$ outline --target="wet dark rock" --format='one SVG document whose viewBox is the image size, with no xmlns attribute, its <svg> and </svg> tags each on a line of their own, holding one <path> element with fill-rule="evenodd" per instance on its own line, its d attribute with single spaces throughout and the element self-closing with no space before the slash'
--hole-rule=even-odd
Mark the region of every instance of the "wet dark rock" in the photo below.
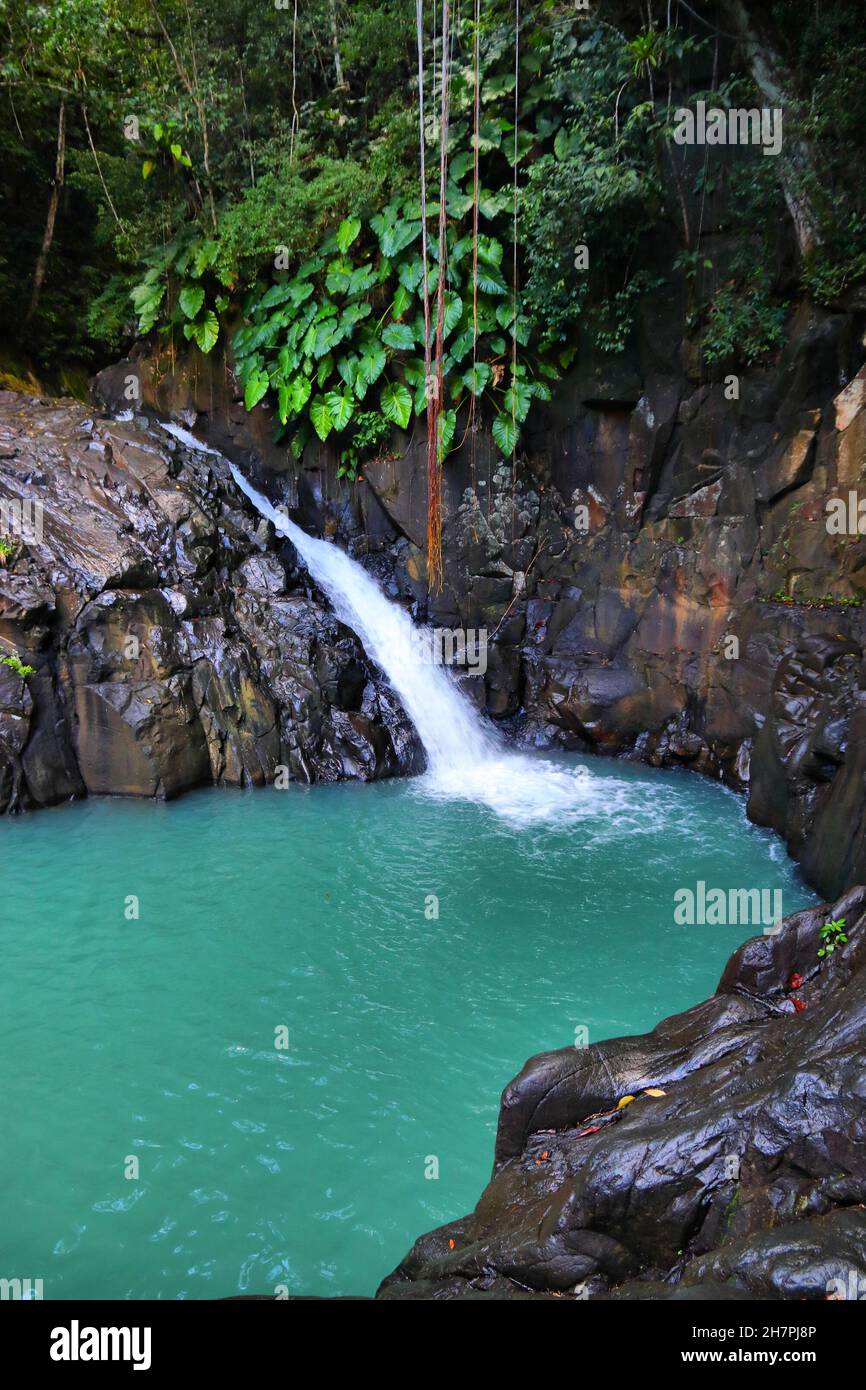
<svg viewBox="0 0 866 1390">
<path fill-rule="evenodd" d="M 4 391 L 0 396 L 0 435 L 8 446 L 0 459 L 0 499 L 26 499 L 43 505 L 43 539 L 20 545 L 0 571 L 0 650 L 36 668 L 26 681 L 0 665 L 0 812 L 39 807 L 94 792 L 168 798 L 205 784 L 256 785 L 288 777 L 309 782 L 349 777 L 380 778 L 417 770 L 422 762 L 417 737 L 398 702 L 351 632 L 340 625 L 292 552 L 246 504 L 221 458 L 186 448 L 158 428 L 137 420 L 94 419 L 75 401 L 46 402 Z"/>
<path fill-rule="evenodd" d="M 752 939 L 732 955 L 713 998 L 659 1024 L 653 1033 L 537 1055 L 503 1092 L 492 1180 L 471 1215 L 423 1236 L 379 1290 L 379 1298 L 464 1298 L 554 1293 L 579 1298 L 740 1299 L 859 1297 L 866 1287 L 866 889 L 858 886 L 830 907 L 810 909 L 786 919 L 777 933 Z M 819 960 L 820 928 L 830 917 L 847 919 L 848 945 Z"/>
</svg>

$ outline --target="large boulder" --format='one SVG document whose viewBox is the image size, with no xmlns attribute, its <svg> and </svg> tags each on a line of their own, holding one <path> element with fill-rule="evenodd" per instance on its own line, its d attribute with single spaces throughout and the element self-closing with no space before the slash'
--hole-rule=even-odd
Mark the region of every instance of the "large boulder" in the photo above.
<svg viewBox="0 0 866 1390">
<path fill-rule="evenodd" d="M 774 933 L 749 940 L 730 959 L 714 997 L 659 1024 L 653 1032 L 534 1056 L 503 1092 L 492 1180 L 471 1215 L 422 1237 L 379 1290 L 379 1298 L 493 1298 L 551 1294 L 583 1298 L 827 1298 L 866 1285 L 866 1086 L 866 888 L 857 887 L 834 904 L 794 914 Z M 848 942 L 821 958 L 821 927 L 830 919 L 845 919 Z"/>
<path fill-rule="evenodd" d="M 51 402 L 2 391 L 0 398 L 0 500 L 39 505 L 42 534 L 20 538 L 0 569 L 0 654 L 16 656 L 35 671 L 25 679 L 0 665 L 0 812 L 47 805 L 88 793 L 170 798 L 201 784 L 241 785 L 393 776 L 420 768 L 421 752 L 412 726 L 378 670 L 371 666 L 354 634 L 342 626 L 297 563 L 297 557 L 248 506 L 220 455 L 185 446 L 148 419 L 98 418 L 74 401 Z"/>
</svg>

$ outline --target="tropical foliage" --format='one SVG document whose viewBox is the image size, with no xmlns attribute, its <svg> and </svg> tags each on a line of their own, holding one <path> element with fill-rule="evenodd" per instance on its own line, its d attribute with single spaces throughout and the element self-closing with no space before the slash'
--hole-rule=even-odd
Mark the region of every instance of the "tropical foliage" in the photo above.
<svg viewBox="0 0 866 1390">
<path fill-rule="evenodd" d="M 144 334 L 173 353 L 189 344 L 235 357 L 247 403 L 268 400 L 289 445 L 336 436 L 348 476 L 424 408 L 424 340 L 415 8 L 409 0 L 219 0 L 0 0 L 0 216 L 0 311 L 7 347 L 49 372 L 76 360 L 91 370 Z M 604 354 L 620 353 L 631 343 L 638 306 L 680 267 L 689 322 L 711 371 L 729 360 L 756 361 L 778 349 L 787 305 L 802 293 L 830 306 L 851 303 L 866 282 L 866 158 L 860 135 L 866 116 L 861 4 L 851 0 L 824 7 L 770 0 L 760 15 L 787 68 L 786 135 L 810 154 L 792 171 L 818 217 L 820 234 L 804 265 L 792 268 L 785 243 L 780 161 L 756 158 L 724 162 L 677 160 L 671 116 L 685 91 L 721 106 L 757 104 L 745 56 L 720 40 L 730 27 L 727 4 L 661 7 L 654 19 L 637 0 L 614 0 L 583 13 L 571 0 L 522 0 L 517 32 L 513 0 L 481 0 L 458 7 L 452 38 L 447 146 L 443 443 L 460 439 L 468 403 L 488 420 L 504 453 L 512 452 L 530 409 L 583 343 Z M 424 4 L 429 289 L 438 288 L 439 122 L 443 64 L 433 5 Z M 754 252 L 735 266 L 705 244 L 710 222 Z"/>
</svg>

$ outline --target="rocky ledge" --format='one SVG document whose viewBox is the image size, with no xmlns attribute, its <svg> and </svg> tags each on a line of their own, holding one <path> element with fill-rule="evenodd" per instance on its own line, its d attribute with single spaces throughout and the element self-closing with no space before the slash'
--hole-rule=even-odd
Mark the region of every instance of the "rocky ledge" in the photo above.
<svg viewBox="0 0 866 1390">
<path fill-rule="evenodd" d="M 492 1178 L 473 1213 L 423 1236 L 378 1292 L 381 1299 L 453 1299 L 558 1297 L 590 1299 L 851 1299 L 866 1293 L 866 890 L 858 886 L 831 907 L 809 909 L 786 919 L 777 934 L 750 939 L 731 957 L 713 998 L 661 1023 L 652 1033 L 536 1055 L 503 1093 Z M 845 918 L 847 942 L 820 958 L 822 925 Z"/>
<path fill-rule="evenodd" d="M 74 401 L 48 401 L 0 391 L 0 504 L 40 506 L 42 539 L 5 547 L 0 557 L 0 653 L 35 669 L 27 679 L 0 663 L 0 813 L 48 805 L 94 792 L 170 798 L 198 785 L 251 785 L 290 779 L 308 782 L 354 777 L 373 779 L 418 769 L 421 756 L 415 732 L 389 688 L 369 663 L 354 634 L 339 624 L 287 545 L 247 507 L 220 456 L 187 448 L 152 422 L 100 419 Z"/>
</svg>

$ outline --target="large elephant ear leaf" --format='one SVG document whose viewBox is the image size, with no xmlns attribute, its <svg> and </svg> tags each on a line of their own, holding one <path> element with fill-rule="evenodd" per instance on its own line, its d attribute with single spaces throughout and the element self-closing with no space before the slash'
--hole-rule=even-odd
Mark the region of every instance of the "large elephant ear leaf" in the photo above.
<svg viewBox="0 0 866 1390">
<path fill-rule="evenodd" d="M 358 377 L 367 386 L 373 385 L 381 375 L 385 368 L 387 360 L 385 352 L 378 343 L 373 342 L 367 344 L 361 356 L 358 369 Z"/>
<path fill-rule="evenodd" d="M 345 255 L 358 236 L 361 230 L 361 222 L 359 218 L 353 216 L 344 220 L 339 226 L 336 236 L 338 246 L 341 254 Z"/>
<path fill-rule="evenodd" d="M 324 443 L 334 428 L 334 421 L 326 398 L 320 395 L 312 401 L 309 410 L 310 418 L 318 436 Z"/>
<path fill-rule="evenodd" d="M 343 430 L 351 419 L 354 411 L 354 402 L 351 390 L 341 391 L 333 390 L 326 394 L 325 401 L 333 422 L 334 429 L 339 432 Z"/>
<path fill-rule="evenodd" d="M 380 400 L 381 409 L 386 418 L 403 429 L 407 428 L 411 417 L 412 409 L 412 396 L 406 387 L 399 383 L 392 383 L 383 390 Z"/>
<path fill-rule="evenodd" d="M 513 382 L 505 394 L 504 402 L 505 412 L 514 417 L 518 422 L 523 423 L 529 414 L 533 397 L 533 388 L 528 383 L 518 380 Z"/>
<path fill-rule="evenodd" d="M 303 375 L 295 376 L 290 385 L 291 396 L 290 397 L 292 409 L 295 413 L 299 413 L 307 403 L 312 392 L 311 382 Z"/>
<path fill-rule="evenodd" d="M 413 329 L 408 325 L 401 323 L 393 322 L 382 331 L 382 341 L 388 346 L 395 350 L 402 351 L 411 351 L 415 345 L 415 335 Z"/>
<path fill-rule="evenodd" d="M 479 362 L 464 373 L 462 380 L 466 387 L 471 391 L 474 396 L 480 396 L 489 384 L 493 375 L 490 365 L 485 362 Z"/>
<path fill-rule="evenodd" d="M 184 330 L 186 336 L 193 339 L 204 354 L 209 353 L 217 342 L 219 335 L 219 325 L 216 315 L 212 310 L 208 310 L 202 319 L 185 325 Z"/>
<path fill-rule="evenodd" d="M 514 453 L 519 435 L 519 429 L 511 415 L 505 412 L 501 412 L 494 421 L 492 427 L 493 438 L 504 454 L 509 456 Z"/>
<path fill-rule="evenodd" d="M 457 414 L 455 410 L 442 411 L 438 418 L 437 423 L 439 450 L 441 454 L 447 452 L 451 445 L 455 436 L 457 421 Z"/>
<path fill-rule="evenodd" d="M 180 291 L 179 300 L 180 306 L 187 319 L 195 319 L 202 307 L 205 297 L 205 289 L 199 285 L 187 285 Z"/>
<path fill-rule="evenodd" d="M 444 298 L 444 320 L 443 329 L 446 337 L 455 328 L 460 321 L 463 313 L 463 300 L 453 291 L 446 291 Z"/>
<path fill-rule="evenodd" d="M 246 410 L 250 412 L 266 393 L 270 384 L 268 374 L 263 369 L 257 369 L 246 379 L 244 391 L 244 401 Z"/>
</svg>

